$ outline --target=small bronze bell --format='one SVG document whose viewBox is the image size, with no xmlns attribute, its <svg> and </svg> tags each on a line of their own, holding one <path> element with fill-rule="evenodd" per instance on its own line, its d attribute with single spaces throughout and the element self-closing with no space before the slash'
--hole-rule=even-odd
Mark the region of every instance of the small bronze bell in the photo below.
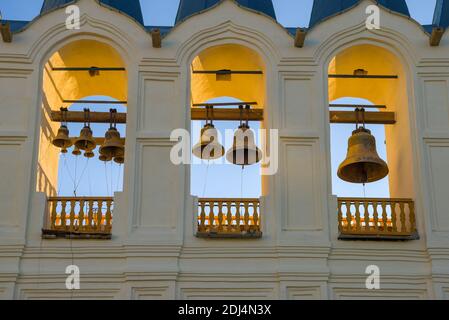
<svg viewBox="0 0 449 320">
<path fill-rule="evenodd" d="M 123 144 L 120 138 L 120 134 L 116 128 L 112 127 L 106 132 L 104 144 L 101 146 L 99 152 L 107 157 L 114 158 L 122 152 L 123 152 L 124 148 Z"/>
<path fill-rule="evenodd" d="M 247 124 L 241 124 L 239 128 L 234 135 L 234 140 L 232 148 L 226 153 L 226 159 L 230 162 L 236 165 L 246 166 L 247 165 L 252 165 L 261 161 L 262 157 L 262 151 L 256 146 L 255 141 L 254 133 Z"/>
<path fill-rule="evenodd" d="M 370 130 L 360 127 L 354 131 L 349 139 L 347 157 L 340 165 L 337 173 L 339 178 L 345 181 L 353 183 L 368 183 L 377 181 L 382 179 L 388 175 L 389 171 L 387 163 L 380 158 L 376 150 L 376 141 Z"/>
<path fill-rule="evenodd" d="M 225 151 L 224 147 L 219 143 L 218 138 L 218 132 L 214 125 L 208 122 L 201 130 L 201 135 L 200 140 L 194 147 L 192 151 L 195 156 L 201 159 L 208 160 L 218 159 L 224 155 Z"/>
<path fill-rule="evenodd" d="M 74 151 L 73 149 L 72 153 L 74 156 L 78 156 L 81 155 L 81 152 L 79 148 L 75 146 Z"/>
<path fill-rule="evenodd" d="M 105 140 L 103 144 L 99 150 L 100 154 L 105 156 L 107 160 L 109 158 L 114 158 L 124 153 L 124 146 L 120 138 L 120 134 L 116 128 L 116 119 L 117 109 L 110 109 L 110 127 L 105 135 Z"/>
<path fill-rule="evenodd" d="M 124 148 L 123 151 L 118 152 L 118 153 L 114 158 L 114 162 L 116 162 L 118 164 L 123 164 L 124 162 Z"/>
<path fill-rule="evenodd" d="M 66 149 L 72 146 L 72 142 L 70 138 L 69 137 L 69 131 L 67 127 L 68 126 L 62 125 L 58 130 L 56 137 L 52 140 L 52 144 L 57 147 L 62 149 Z"/>
<path fill-rule="evenodd" d="M 93 137 L 93 133 L 90 127 L 89 126 L 85 126 L 81 131 L 80 133 L 80 137 L 76 139 L 75 143 L 75 147 L 79 148 L 78 149 L 87 151 L 95 149 L 96 145 L 95 139 Z"/>
<path fill-rule="evenodd" d="M 80 133 L 80 137 L 76 139 L 75 143 L 74 143 L 77 148 L 81 150 L 88 151 L 94 150 L 96 147 L 96 143 L 94 138 L 93 137 L 93 133 L 90 127 L 90 110 L 88 109 L 84 109 L 84 126 Z"/>
<path fill-rule="evenodd" d="M 84 157 L 89 158 L 93 158 L 95 155 L 93 151 L 91 150 L 89 150 L 84 153 Z"/>
<path fill-rule="evenodd" d="M 63 153 L 67 153 L 67 148 L 71 147 L 72 145 L 72 141 L 69 136 L 69 131 L 67 125 L 67 108 L 60 108 L 62 119 L 61 125 L 56 136 L 52 141 L 52 144 L 57 147 L 62 149 L 61 152 Z"/>
</svg>

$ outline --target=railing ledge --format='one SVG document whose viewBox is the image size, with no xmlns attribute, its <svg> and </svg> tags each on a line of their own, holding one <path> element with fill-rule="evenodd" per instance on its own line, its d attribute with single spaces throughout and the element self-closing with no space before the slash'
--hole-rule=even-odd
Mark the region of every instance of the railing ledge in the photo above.
<svg viewBox="0 0 449 320">
<path fill-rule="evenodd" d="M 347 241 L 405 241 L 418 240 L 420 239 L 419 234 L 416 232 L 410 235 L 395 235 L 375 234 L 371 235 L 363 234 L 352 234 L 340 233 L 338 239 L 338 240 Z"/>
<path fill-rule="evenodd" d="M 227 239 L 225 238 L 234 239 L 238 238 L 243 239 L 258 239 L 262 237 L 262 232 L 258 230 L 254 230 L 256 231 L 242 232 L 236 232 L 232 233 L 228 232 L 213 232 L 215 231 L 207 232 L 198 232 L 196 233 L 196 237 L 200 238 L 217 239 Z"/>
<path fill-rule="evenodd" d="M 42 239 L 48 239 L 46 240 L 57 239 L 81 239 L 104 240 L 108 240 L 112 239 L 111 233 L 104 233 L 100 232 L 96 233 L 92 232 L 81 232 L 61 230 L 42 229 Z"/>
</svg>

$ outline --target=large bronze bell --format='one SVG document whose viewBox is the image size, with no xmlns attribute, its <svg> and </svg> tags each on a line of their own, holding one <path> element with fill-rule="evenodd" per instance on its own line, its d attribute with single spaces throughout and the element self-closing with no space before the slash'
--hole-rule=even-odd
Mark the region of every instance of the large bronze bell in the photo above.
<svg viewBox="0 0 449 320">
<path fill-rule="evenodd" d="M 70 147 L 71 147 L 72 143 L 71 139 L 69 137 L 69 131 L 67 127 L 68 126 L 62 125 L 58 130 L 56 137 L 52 140 L 52 144 L 57 147 L 62 149 L 66 149 Z"/>
<path fill-rule="evenodd" d="M 225 151 L 224 147 L 219 143 L 218 138 L 218 132 L 212 123 L 207 123 L 201 130 L 201 134 L 200 141 L 194 146 L 192 151 L 195 156 L 201 159 L 207 160 L 211 160 L 220 158 L 224 155 Z"/>
<path fill-rule="evenodd" d="M 103 155 L 109 158 L 114 158 L 124 152 L 124 146 L 120 138 L 120 134 L 116 128 L 114 127 L 110 127 L 106 133 L 105 136 L 105 140 L 103 145 L 101 146 L 99 151 L 101 155 Z"/>
<path fill-rule="evenodd" d="M 99 159 L 100 161 L 107 162 L 111 161 L 113 159 L 110 157 L 105 156 L 107 155 L 100 154 Z"/>
<path fill-rule="evenodd" d="M 93 137 L 93 133 L 90 127 L 86 126 L 81 130 L 79 138 L 77 138 L 74 144 L 79 150 L 89 151 L 95 149 L 96 147 L 96 143 L 94 138 Z"/>
<path fill-rule="evenodd" d="M 226 159 L 230 162 L 236 165 L 246 166 L 255 164 L 261 161 L 262 157 L 262 151 L 256 146 L 255 141 L 254 133 L 247 124 L 241 124 L 234 135 L 234 140 L 232 148 L 227 151 L 226 155 Z"/>
<path fill-rule="evenodd" d="M 360 127 L 354 131 L 349 139 L 347 157 L 340 165 L 337 173 L 339 178 L 345 181 L 353 183 L 368 183 L 377 181 L 382 179 L 388 175 L 389 170 L 386 162 L 380 158 L 376 150 L 376 141 L 370 130 Z"/>
</svg>

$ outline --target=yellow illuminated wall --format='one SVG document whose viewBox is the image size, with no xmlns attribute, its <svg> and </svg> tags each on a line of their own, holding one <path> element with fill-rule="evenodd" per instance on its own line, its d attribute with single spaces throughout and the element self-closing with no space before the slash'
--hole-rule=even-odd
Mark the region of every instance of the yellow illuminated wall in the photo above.
<svg viewBox="0 0 449 320">
<path fill-rule="evenodd" d="M 230 81 L 217 81 L 216 74 L 191 74 L 191 90 L 192 104 L 197 103 L 203 103 L 211 99 L 224 96 L 232 97 L 245 102 L 257 102 L 259 108 L 263 108 L 265 101 L 265 69 L 263 61 L 257 53 L 248 48 L 232 44 L 208 48 L 199 54 L 192 62 L 192 70 L 201 71 L 213 71 L 225 69 L 236 71 L 263 71 L 264 75 L 246 75 L 232 74 Z"/>
</svg>

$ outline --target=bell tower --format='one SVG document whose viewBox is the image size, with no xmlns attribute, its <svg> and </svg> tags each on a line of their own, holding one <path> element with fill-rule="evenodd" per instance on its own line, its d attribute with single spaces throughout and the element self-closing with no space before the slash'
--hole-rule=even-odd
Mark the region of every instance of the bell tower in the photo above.
<svg viewBox="0 0 449 320">
<path fill-rule="evenodd" d="M 101 0 L 99 1 L 106 6 L 114 8 L 128 15 L 143 25 L 143 17 L 139 0 L 129 0 L 125 1 L 119 0 Z M 73 3 L 73 0 L 45 0 L 41 9 L 41 14 L 46 13 L 55 9 L 70 4 L 68 3 Z"/>
<path fill-rule="evenodd" d="M 354 6 L 360 2 L 360 0 L 314 0 L 312 12 L 309 27 L 311 27 L 325 19 L 340 13 Z M 380 0 L 376 3 L 391 10 L 405 15 L 410 16 L 409 10 L 405 0 Z"/>
</svg>

